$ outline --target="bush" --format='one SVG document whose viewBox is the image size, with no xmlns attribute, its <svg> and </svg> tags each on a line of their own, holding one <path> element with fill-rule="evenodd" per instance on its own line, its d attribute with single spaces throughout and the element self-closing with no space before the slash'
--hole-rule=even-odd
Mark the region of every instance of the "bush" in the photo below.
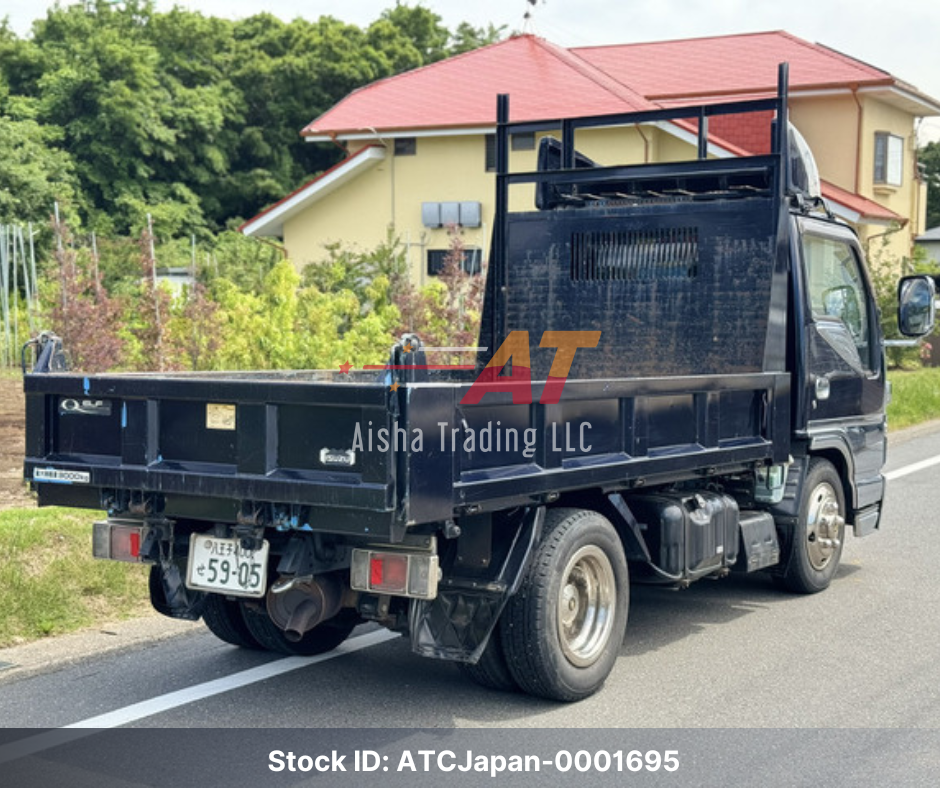
<svg viewBox="0 0 940 788">
<path fill-rule="evenodd" d="M 914 247 L 911 257 L 898 258 L 888 253 L 887 236 L 883 236 L 874 244 L 870 244 L 867 250 L 867 257 L 878 307 L 881 329 L 886 340 L 907 340 L 899 331 L 897 321 L 898 282 L 902 276 L 917 273 L 940 274 L 940 268 L 928 258 L 922 247 Z M 932 347 L 940 348 L 936 340 L 929 340 L 918 345 L 909 347 L 886 347 L 886 360 L 889 368 L 899 368 L 915 369 L 921 366 L 925 352 L 929 355 Z M 939 327 L 934 332 L 934 337 L 938 336 Z"/>
<path fill-rule="evenodd" d="M 309 265 L 300 275 L 275 247 L 227 231 L 203 246 L 212 250 L 196 261 L 197 282 L 179 294 L 154 279 L 154 273 L 165 267 L 193 267 L 193 246 L 180 241 L 159 246 L 146 230 L 134 244 L 128 240 L 76 243 L 62 224 L 57 229 L 61 243 L 52 257 L 55 272 L 43 294 L 47 322 L 63 339 L 75 371 L 98 372 L 123 368 L 141 371 L 334 368 L 347 361 L 356 366 L 385 362 L 391 345 L 404 333 L 417 333 L 428 346 L 475 346 L 479 329 L 484 277 L 463 271 L 464 247 L 458 231 L 451 232 L 451 248 L 440 276 L 420 290 L 409 282 L 406 249 L 392 236 L 373 250 L 362 252 L 331 245 L 326 262 Z"/>
</svg>

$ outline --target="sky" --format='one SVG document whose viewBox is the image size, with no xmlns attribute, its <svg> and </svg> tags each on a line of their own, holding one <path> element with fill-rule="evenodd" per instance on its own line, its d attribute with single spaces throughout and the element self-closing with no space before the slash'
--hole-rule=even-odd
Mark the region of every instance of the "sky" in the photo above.
<svg viewBox="0 0 940 788">
<path fill-rule="evenodd" d="M 534 6 L 527 0 L 423 0 L 419 3 L 439 14 L 447 27 L 454 28 L 463 20 L 481 28 L 491 23 L 515 31 L 532 32 L 565 47 L 626 43 L 782 29 L 810 41 L 821 43 L 888 71 L 940 101 L 940 2 L 936 0 L 743 0 L 537 0 Z M 396 0 L 161 0 L 156 5 L 164 11 L 176 4 L 205 14 L 240 19 L 265 10 L 287 21 L 299 15 L 312 20 L 326 14 L 360 26 L 367 26 Z M 17 34 L 26 35 L 33 20 L 54 3 L 43 0 L 0 0 L 0 17 L 7 16 Z M 940 139 L 940 117 L 922 122 L 921 140 Z M 528 10 L 532 19 L 523 19 Z"/>
</svg>

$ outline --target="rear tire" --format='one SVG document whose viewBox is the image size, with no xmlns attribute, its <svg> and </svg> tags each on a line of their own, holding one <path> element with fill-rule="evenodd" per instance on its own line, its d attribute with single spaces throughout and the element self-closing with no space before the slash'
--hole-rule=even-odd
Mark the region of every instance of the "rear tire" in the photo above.
<svg viewBox="0 0 940 788">
<path fill-rule="evenodd" d="M 216 637 L 225 642 L 238 647 L 250 649 L 262 649 L 261 645 L 252 634 L 245 621 L 240 603 L 217 594 L 207 594 L 202 616 L 206 626 Z"/>
<path fill-rule="evenodd" d="M 835 467 L 826 459 L 814 458 L 810 461 L 803 485 L 798 521 L 790 538 L 786 568 L 777 583 L 793 592 L 806 594 L 817 593 L 827 588 L 838 569 L 844 544 L 846 507 L 842 481 Z"/>
<path fill-rule="evenodd" d="M 621 540 L 611 523 L 597 512 L 574 509 L 553 509 L 547 514 L 544 533 L 518 593 L 510 599 L 501 619 L 501 632 L 509 670 L 520 688 L 531 694 L 554 700 L 570 702 L 586 698 L 600 689 L 615 664 L 625 632 L 629 600 L 629 574 Z"/>
<path fill-rule="evenodd" d="M 267 650 L 291 656 L 309 656 L 329 652 L 346 640 L 359 621 L 357 616 L 344 612 L 306 632 L 299 641 L 294 642 L 287 639 L 285 632 L 272 621 L 262 604 L 241 602 L 240 605 L 247 628 L 260 645 Z"/>
<path fill-rule="evenodd" d="M 462 674 L 477 684 L 486 688 L 503 692 L 518 692 L 520 688 L 509 669 L 503 645 L 499 622 L 498 621 L 478 662 L 474 664 L 461 662 L 456 664 Z"/>
</svg>

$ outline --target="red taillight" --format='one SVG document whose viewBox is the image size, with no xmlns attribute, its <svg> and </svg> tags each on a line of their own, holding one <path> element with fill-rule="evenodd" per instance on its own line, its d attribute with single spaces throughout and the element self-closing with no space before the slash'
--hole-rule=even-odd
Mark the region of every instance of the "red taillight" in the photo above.
<svg viewBox="0 0 940 788">
<path fill-rule="evenodd" d="M 371 556 L 370 567 L 370 586 L 373 590 L 384 591 L 391 593 L 401 593 L 407 590 L 408 565 L 408 556 L 385 553 L 376 553 Z"/>
<path fill-rule="evenodd" d="M 141 562 L 141 548 L 143 536 L 147 526 L 136 522 L 122 522 L 108 521 L 94 523 L 94 532 L 93 553 L 96 558 L 133 562 Z"/>
<path fill-rule="evenodd" d="M 139 527 L 120 526 L 111 528 L 110 541 L 110 556 L 111 560 L 134 561 L 139 560 L 141 535 Z"/>
<path fill-rule="evenodd" d="M 374 551 L 366 549 L 353 549 L 350 571 L 350 585 L 353 590 L 403 596 L 422 599 L 432 599 L 436 596 L 439 577 L 438 557 L 428 552 Z"/>
</svg>

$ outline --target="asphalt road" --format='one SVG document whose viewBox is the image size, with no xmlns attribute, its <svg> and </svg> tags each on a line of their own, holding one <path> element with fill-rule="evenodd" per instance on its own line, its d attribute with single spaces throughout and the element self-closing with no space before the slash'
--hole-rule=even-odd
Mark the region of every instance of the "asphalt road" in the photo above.
<svg viewBox="0 0 940 788">
<path fill-rule="evenodd" d="M 95 655 L 33 675 L 0 674 L 0 726 L 11 728 L 94 727 L 188 727 L 569 728 L 940 728 L 940 597 L 936 588 L 940 554 L 940 464 L 914 465 L 940 456 L 940 424 L 891 448 L 888 472 L 909 471 L 891 480 L 881 532 L 862 540 L 849 537 L 839 575 L 827 592 L 805 598 L 778 592 L 764 576 L 745 576 L 698 583 L 682 592 L 645 587 L 632 589 L 630 619 L 619 662 L 602 692 L 578 704 L 566 705 L 487 691 L 464 680 L 450 664 L 412 657 L 405 639 L 386 639 L 384 631 L 361 628 L 342 651 L 322 660 L 282 660 L 265 653 L 236 650 L 200 630 L 112 655 Z"/>
</svg>

